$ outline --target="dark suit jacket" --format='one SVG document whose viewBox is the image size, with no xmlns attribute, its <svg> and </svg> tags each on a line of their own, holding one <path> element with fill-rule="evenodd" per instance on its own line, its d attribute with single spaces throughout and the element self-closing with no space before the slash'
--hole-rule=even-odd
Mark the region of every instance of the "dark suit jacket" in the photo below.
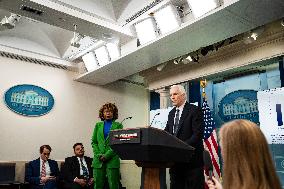
<svg viewBox="0 0 284 189">
<path fill-rule="evenodd" d="M 42 186 L 40 184 L 40 158 L 37 159 L 30 162 L 29 162 L 25 175 L 25 181 L 29 183 L 31 188 L 34 189 L 42 188 Z M 58 177 L 59 171 L 58 165 L 56 161 L 48 159 L 48 162 L 50 167 L 51 175 L 54 176 Z M 56 181 L 51 181 L 47 183 L 46 183 L 44 188 L 47 189 L 52 189 L 56 188 Z"/>
<path fill-rule="evenodd" d="M 80 178 L 80 165 L 78 160 L 76 156 L 71 156 L 73 157 L 67 157 L 65 160 L 64 167 L 63 165 L 63 170 L 61 170 L 61 177 L 64 188 L 72 188 L 72 184 L 74 184 L 74 180 L 76 177 Z M 91 166 L 92 164 L 92 158 L 85 156 L 84 157 L 84 158 L 86 162 L 89 173 L 89 177 L 92 178 L 93 178 L 93 171 Z"/>
<path fill-rule="evenodd" d="M 175 135 L 178 138 L 195 148 L 195 152 L 190 161 L 190 163 L 186 164 L 180 164 L 180 167 L 188 168 L 192 168 L 203 167 L 203 149 L 204 151 L 203 142 L 203 135 L 204 131 L 203 116 L 201 109 L 199 107 L 192 105 L 187 102 L 186 102 L 181 116 L 179 122 L 179 124 L 178 129 Z M 172 134 L 173 134 L 174 119 L 176 110 L 176 108 L 174 108 L 169 112 L 167 124 L 165 130 L 166 131 Z"/>
</svg>

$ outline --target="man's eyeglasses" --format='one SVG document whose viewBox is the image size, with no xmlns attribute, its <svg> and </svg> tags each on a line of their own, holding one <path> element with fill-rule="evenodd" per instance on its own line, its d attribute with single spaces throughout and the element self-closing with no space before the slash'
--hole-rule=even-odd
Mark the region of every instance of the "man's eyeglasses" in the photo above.
<svg viewBox="0 0 284 189">
<path fill-rule="evenodd" d="M 75 151 L 82 150 L 84 150 L 84 147 L 80 147 L 82 148 L 75 148 Z"/>
</svg>

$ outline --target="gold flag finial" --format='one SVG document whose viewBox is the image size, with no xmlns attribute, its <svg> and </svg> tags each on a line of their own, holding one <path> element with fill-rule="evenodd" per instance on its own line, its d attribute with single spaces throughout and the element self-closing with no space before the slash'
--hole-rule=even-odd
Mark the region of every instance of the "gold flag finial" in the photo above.
<svg viewBox="0 0 284 189">
<path fill-rule="evenodd" d="M 205 98 L 206 98 L 205 87 L 207 86 L 207 82 L 205 78 L 204 80 L 202 80 L 200 81 L 200 85 L 202 88 L 202 97 Z"/>
</svg>

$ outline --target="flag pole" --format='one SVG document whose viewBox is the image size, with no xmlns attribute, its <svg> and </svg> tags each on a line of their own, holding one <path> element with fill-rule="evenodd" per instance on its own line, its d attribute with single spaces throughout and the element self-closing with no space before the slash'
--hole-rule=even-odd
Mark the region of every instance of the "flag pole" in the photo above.
<svg viewBox="0 0 284 189">
<path fill-rule="evenodd" d="M 204 119 L 205 128 L 204 137 L 204 148 L 209 151 L 213 165 L 213 173 L 215 177 L 216 178 L 222 180 L 220 168 L 218 149 L 219 149 L 217 141 L 216 126 L 216 124 L 213 119 L 208 103 L 206 99 L 205 87 L 207 86 L 207 82 L 206 79 L 202 79 L 201 81 L 200 79 L 200 87 L 202 87 L 202 94 L 203 100 L 202 107 Z"/>
</svg>

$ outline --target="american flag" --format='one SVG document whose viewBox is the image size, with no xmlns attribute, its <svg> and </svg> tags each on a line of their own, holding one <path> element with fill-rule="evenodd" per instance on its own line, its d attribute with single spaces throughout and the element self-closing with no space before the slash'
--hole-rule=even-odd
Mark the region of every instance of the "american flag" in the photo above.
<svg viewBox="0 0 284 189">
<path fill-rule="evenodd" d="M 205 149 L 209 151 L 211 158 L 213 166 L 213 176 L 219 180 L 221 175 L 220 168 L 218 152 L 218 147 L 216 129 L 216 125 L 213 119 L 210 109 L 206 100 L 207 99 L 203 99 L 202 109 L 203 113 L 204 122 L 205 126 L 204 131 L 204 145 Z"/>
</svg>

